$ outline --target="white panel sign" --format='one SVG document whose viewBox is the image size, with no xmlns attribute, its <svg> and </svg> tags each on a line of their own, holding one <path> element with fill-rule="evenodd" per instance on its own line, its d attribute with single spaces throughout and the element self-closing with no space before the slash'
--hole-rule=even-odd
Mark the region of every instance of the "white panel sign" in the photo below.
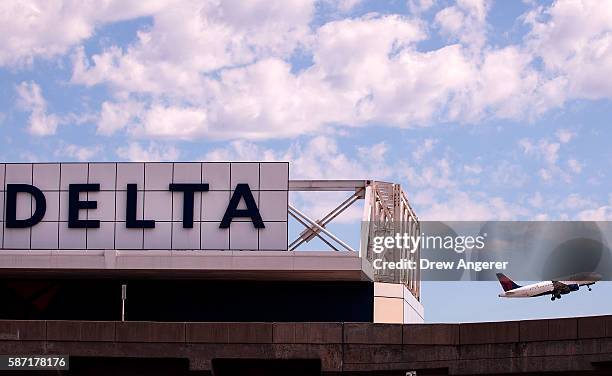
<svg viewBox="0 0 612 376">
<path fill-rule="evenodd" d="M 188 162 L 182 163 L 158 162 L 152 163 L 78 163 L 0 164 L 0 179 L 2 192 L 2 249 L 70 249 L 255 250 L 287 250 L 287 219 L 289 166 L 287 162 Z"/>
</svg>

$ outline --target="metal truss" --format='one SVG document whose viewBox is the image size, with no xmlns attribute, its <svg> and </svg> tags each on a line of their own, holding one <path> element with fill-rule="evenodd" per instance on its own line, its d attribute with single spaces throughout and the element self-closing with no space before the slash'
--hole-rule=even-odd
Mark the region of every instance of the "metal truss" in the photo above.
<svg viewBox="0 0 612 376">
<path fill-rule="evenodd" d="M 368 180 L 290 180 L 289 185 L 289 191 L 341 191 L 352 192 L 349 196 L 320 219 L 316 220 L 289 204 L 288 213 L 305 228 L 289 245 L 288 249 L 293 250 L 317 237 L 335 251 L 344 250 L 356 252 L 371 262 L 380 255 L 375 254 L 372 249 L 374 236 L 394 235 L 396 233 L 406 233 L 411 236 L 420 234 L 420 227 L 418 218 L 409 203 L 406 195 L 399 184 Z M 364 200 L 364 204 L 360 235 L 360 245 L 359 250 L 355 250 L 327 229 L 327 225 L 359 200 Z M 414 270 L 375 270 L 376 281 L 385 282 L 404 283 L 418 300 L 420 293 L 420 269 Z M 420 258 L 420 249 L 414 250 L 403 248 L 398 248 L 389 252 L 385 252 L 382 257 L 387 261 L 396 261 L 400 259 L 415 260 L 418 266 Z"/>
</svg>

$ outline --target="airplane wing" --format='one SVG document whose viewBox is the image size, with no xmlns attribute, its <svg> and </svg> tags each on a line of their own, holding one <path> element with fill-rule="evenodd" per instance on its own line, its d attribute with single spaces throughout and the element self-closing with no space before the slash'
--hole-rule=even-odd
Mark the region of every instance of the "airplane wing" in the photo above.
<svg viewBox="0 0 612 376">
<path fill-rule="evenodd" d="M 574 274 L 569 276 L 563 277 L 558 277 L 557 280 L 560 281 L 564 281 L 566 285 L 569 284 L 578 284 L 583 285 L 599 281 L 603 278 L 601 274 L 594 272 L 581 272 L 583 273 Z"/>
<path fill-rule="evenodd" d="M 563 292 L 568 292 L 570 291 L 570 287 L 564 283 L 559 281 L 552 281 L 554 290 L 554 291 Z"/>
</svg>

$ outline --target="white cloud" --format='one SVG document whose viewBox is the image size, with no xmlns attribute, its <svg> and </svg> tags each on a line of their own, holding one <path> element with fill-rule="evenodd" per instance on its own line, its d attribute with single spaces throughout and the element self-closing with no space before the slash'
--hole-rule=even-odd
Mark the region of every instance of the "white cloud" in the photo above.
<svg viewBox="0 0 612 376">
<path fill-rule="evenodd" d="M 577 218 L 578 220 L 587 221 L 608 221 L 612 220 L 612 205 L 604 205 L 595 208 L 582 210 L 578 213 Z"/>
<path fill-rule="evenodd" d="M 608 221 L 612 220 L 612 195 L 608 197 L 608 201 L 603 203 L 593 199 L 576 194 L 573 194 L 576 198 L 579 204 L 574 206 L 577 211 L 572 217 L 582 221 Z"/>
<path fill-rule="evenodd" d="M 110 0 L 99 2 L 51 0 L 5 0 L 0 3 L 0 66 L 31 64 L 35 57 L 52 58 L 64 54 L 73 46 L 89 38 L 99 24 L 149 15 L 162 9 L 169 1 L 158 0 L 142 2 L 129 2 L 114 0 Z"/>
<path fill-rule="evenodd" d="M 543 168 L 538 171 L 538 174 L 543 181 L 549 182 L 552 180 L 553 176 L 552 172 L 548 169 Z"/>
<path fill-rule="evenodd" d="M 412 14 L 419 14 L 424 12 L 428 10 L 433 7 L 436 1 L 437 0 L 407 0 L 407 4 L 408 8 Z"/>
<path fill-rule="evenodd" d="M 395 15 L 370 14 L 357 18 L 331 21 L 313 30 L 307 25 L 312 16 L 311 4 L 304 3 L 294 9 L 282 6 L 258 20 L 234 14 L 228 9 L 189 3 L 182 9 L 155 15 L 153 27 L 139 32 L 138 41 L 126 48 L 112 46 L 99 54 L 87 58 L 83 49 L 78 49 L 74 57 L 73 83 L 88 85 L 104 84 L 110 86 L 118 97 L 117 103 L 108 101 L 103 105 L 101 119 L 117 117 L 115 127 L 106 122 L 99 123 L 101 133 L 111 133 L 124 127 L 137 128 L 141 137 L 187 138 L 192 137 L 261 139 L 293 137 L 318 132 L 333 125 L 362 126 L 377 124 L 400 127 L 424 126 L 437 121 L 475 122 L 490 116 L 513 119 L 537 115 L 561 103 L 557 81 L 542 79 L 531 66 L 532 57 L 519 47 L 490 48 L 476 55 L 460 45 L 451 45 L 425 52 L 417 51 L 416 44 L 427 38 L 425 25 L 418 19 Z M 163 106 L 166 114 L 190 116 L 189 126 L 165 124 L 162 129 L 151 121 Z M 312 53 L 313 65 L 294 72 L 287 59 L 299 47 Z M 487 7 L 484 3 L 460 2 L 461 10 L 484 22 Z M 127 113 L 123 111 L 126 99 L 143 102 Z M 248 18 L 243 25 L 236 21 L 244 17 Z M 296 24 L 276 20 L 284 17 Z M 127 119 L 135 119 L 132 125 Z"/>
<path fill-rule="evenodd" d="M 140 143 L 136 142 L 131 142 L 126 146 L 117 148 L 116 153 L 120 158 L 130 161 L 174 161 L 179 159 L 180 152 L 175 146 L 161 145 L 151 141 L 148 146 L 144 146 Z"/>
<path fill-rule="evenodd" d="M 532 140 L 525 138 L 520 140 L 519 141 L 519 145 L 522 149 L 525 154 L 530 154 L 534 152 L 536 150 Z"/>
<path fill-rule="evenodd" d="M 496 181 L 495 170 L 492 176 L 482 176 L 482 167 L 476 163 L 472 165 L 455 162 L 455 158 L 450 156 L 445 158 L 430 160 L 403 169 L 404 176 L 394 179 L 407 183 L 404 187 L 412 204 L 421 220 L 461 221 L 502 220 L 516 220 L 525 218 L 530 216 L 530 211 L 517 202 L 509 201 L 498 195 L 480 190 L 469 186 L 480 187 L 479 180 Z M 461 180 L 467 170 L 480 176 L 480 180 L 471 178 Z M 507 167 L 503 171 L 511 173 L 511 169 Z M 521 179 L 521 175 L 517 173 L 514 178 Z"/>
<path fill-rule="evenodd" d="M 176 62 L 173 56 L 156 56 L 156 60 L 148 60 L 146 52 L 149 45 L 142 42 L 124 52 L 117 48 L 111 48 L 102 54 L 93 56 L 90 63 L 81 49 L 76 56 L 73 82 L 89 85 L 108 83 L 121 95 L 147 93 L 153 98 L 180 104 L 184 113 L 190 107 L 207 116 L 202 126 L 184 128 L 168 124 L 163 134 L 179 138 L 205 136 L 216 138 L 245 138 L 249 139 L 291 137 L 316 131 L 328 124 L 360 125 L 375 121 L 398 123 L 409 121 L 425 121 L 436 111 L 440 101 L 444 101 L 448 94 L 439 92 L 438 88 L 456 84 L 460 71 L 441 69 L 442 65 L 453 59 L 461 63 L 460 51 L 454 48 L 423 55 L 408 56 L 410 46 L 424 37 L 420 24 L 413 20 L 393 15 L 331 22 L 318 29 L 312 43 L 315 65 L 303 72 L 293 73 L 289 64 L 279 57 L 267 57 L 251 64 L 236 67 L 231 65 L 250 62 L 242 59 L 216 64 L 213 69 L 221 69 L 214 79 L 203 74 L 212 68 L 199 64 L 187 64 L 182 60 Z M 156 136 L 157 127 L 148 127 L 142 127 L 144 135 Z M 157 21 L 147 38 L 156 38 Z M 402 61 L 390 55 L 406 52 Z M 447 72 L 432 79 L 434 70 Z M 410 95 L 416 90 L 422 90 L 418 98 Z M 389 83 L 396 81 L 398 88 L 389 87 Z M 145 114 L 139 120 L 144 123 Z M 196 53 L 191 45 L 189 51 Z M 396 80 L 405 75 L 405 80 Z"/>
<path fill-rule="evenodd" d="M 559 157 L 560 143 L 555 142 L 551 142 L 545 139 L 542 139 L 537 142 L 535 142 L 529 139 L 520 139 L 519 144 L 523 150 L 526 155 L 533 155 L 537 156 L 541 158 L 550 165 L 555 165 Z"/>
<path fill-rule="evenodd" d="M 354 8 L 363 3 L 363 0 L 323 0 L 322 3 L 327 3 L 333 6 L 338 9 L 339 12 L 345 13 L 350 11 Z"/>
<path fill-rule="evenodd" d="M 405 166 L 403 170 L 407 180 L 411 186 L 418 188 L 437 189 L 447 189 L 456 188 L 458 181 L 453 177 L 454 173 L 451 163 L 447 158 L 441 158 L 439 159 L 433 159 L 426 164 L 420 163 L 416 163 Z"/>
<path fill-rule="evenodd" d="M 415 150 L 412 153 L 413 158 L 418 161 L 422 159 L 425 155 L 429 154 L 433 149 L 435 144 L 438 143 L 438 139 L 428 138 L 422 141 L 422 143 L 418 143 Z"/>
<path fill-rule="evenodd" d="M 535 194 L 528 199 L 527 200 L 528 203 L 532 206 L 536 208 L 540 208 L 543 206 L 544 200 L 543 196 L 540 192 L 536 192 Z"/>
<path fill-rule="evenodd" d="M 556 135 L 561 143 L 567 143 L 571 141 L 575 136 L 576 134 L 573 132 L 567 129 L 561 129 L 556 132 Z"/>
<path fill-rule="evenodd" d="M 492 117 L 504 119 L 530 119 L 538 116 L 550 109 L 561 105 L 563 101 L 557 80 L 543 78 L 537 70 L 532 66 L 533 57 L 528 53 L 518 46 L 508 46 L 497 49 L 488 49 L 481 53 L 481 57 L 472 57 L 470 61 L 474 71 L 466 83 L 464 89 L 458 91 L 449 105 L 449 115 L 451 119 L 473 123 L 483 119 Z"/>
<path fill-rule="evenodd" d="M 567 163 L 570 170 L 571 171 L 576 174 L 580 173 L 581 172 L 583 168 L 583 164 L 581 164 L 578 160 L 574 159 L 569 159 Z"/>
<path fill-rule="evenodd" d="M 288 137 L 311 133 L 321 128 L 325 120 L 330 118 L 330 108 L 334 103 L 333 95 L 320 86 L 319 82 L 314 82 L 306 77 L 297 77 L 291 73 L 291 66 L 282 59 L 266 59 L 242 68 L 229 69 L 222 72 L 219 81 L 210 81 L 210 92 L 213 96 L 207 107 L 209 119 L 208 134 L 216 138 L 239 138 L 254 139 Z"/>
<path fill-rule="evenodd" d="M 357 152 L 362 156 L 367 156 L 368 160 L 372 163 L 385 163 L 389 149 L 389 147 L 386 142 L 382 142 L 369 146 L 361 146 L 357 148 Z"/>
<path fill-rule="evenodd" d="M 541 141 L 539 145 L 540 149 L 541 152 L 545 159 L 549 164 L 553 164 L 557 162 L 560 145 L 557 143 L 550 143 L 545 141 Z"/>
<path fill-rule="evenodd" d="M 518 142 L 519 146 L 525 155 L 534 157 L 543 162 L 545 165 L 538 170 L 537 174 L 544 182 L 551 182 L 556 179 L 560 179 L 567 183 L 571 182 L 574 175 L 580 174 L 584 167 L 582 163 L 574 158 L 569 158 L 563 163 L 560 162 L 561 147 L 569 143 L 575 137 L 575 133 L 568 130 L 563 129 L 556 132 L 558 142 L 550 141 L 547 137 L 537 140 L 525 138 Z"/>
<path fill-rule="evenodd" d="M 97 123 L 97 132 L 103 135 L 109 135 L 119 130 L 124 128 L 141 116 L 143 109 L 140 103 L 128 100 L 121 102 L 103 102 Z"/>
<path fill-rule="evenodd" d="M 445 8 L 439 11 L 435 17 L 435 21 L 440 28 L 442 34 L 476 49 L 482 48 L 486 42 L 486 17 L 491 3 L 487 0 L 458 0 L 456 4 Z"/>
<path fill-rule="evenodd" d="M 351 125 L 386 124 L 393 126 L 408 127 L 427 124 L 434 118 L 445 114 L 444 108 L 453 93 L 465 87 L 470 80 L 473 68 L 459 46 L 450 46 L 424 53 L 415 50 L 416 43 L 426 38 L 422 24 L 416 20 L 398 16 L 383 16 L 331 22 L 318 29 L 313 51 L 314 66 L 306 73 L 324 83 L 324 87 L 333 94 L 327 122 L 343 122 Z"/>
<path fill-rule="evenodd" d="M 552 75 L 566 78 L 565 89 L 569 97 L 577 98 L 598 99 L 612 96 L 612 83 L 606 78 L 612 76 L 612 3 L 606 1 L 590 0 L 564 0 L 556 1 L 549 7 L 538 7 L 528 13 L 525 17 L 525 21 L 532 29 L 527 38 L 527 43 L 534 55 L 542 58 L 546 71 Z"/>
<path fill-rule="evenodd" d="M 575 193 L 571 193 L 560 202 L 557 207 L 571 210 L 582 209 L 589 207 L 592 207 L 596 204 L 592 200 L 587 198 L 580 194 Z"/>
<path fill-rule="evenodd" d="M 524 42 L 499 47 L 487 44 L 489 0 L 460 0 L 438 11 L 435 18 L 441 33 L 457 43 L 422 52 L 417 44 L 429 38 L 427 25 L 417 16 L 434 5 L 432 0 L 407 2 L 416 16 L 369 14 L 353 18 L 335 18 L 321 25 L 312 22 L 316 7 L 315 0 L 265 1 L 161 1 L 131 4 L 110 0 L 100 4 L 31 1 L 26 3 L 5 2 L 15 17 L 17 32 L 4 33 L 6 41 L 0 48 L 0 65 L 27 61 L 36 56 L 51 57 L 73 52 L 72 83 L 85 86 L 106 85 L 115 98 L 105 98 L 98 116 L 98 133 L 108 135 L 121 131 L 137 137 L 163 138 L 256 139 L 287 138 L 318 133 L 330 127 L 382 125 L 409 128 L 450 121 L 475 123 L 487 118 L 532 119 L 574 97 L 598 98 L 612 95 L 604 78 L 610 76 L 609 6 L 594 7 L 592 2 L 557 1 L 548 7 L 537 7 L 522 19 L 532 28 Z M 150 15 L 153 23 L 139 29 L 136 40 L 128 45 L 109 45 L 100 52 L 88 57 L 83 47 L 72 48 L 91 37 L 100 24 Z M 290 63 L 295 53 L 312 57 L 312 65 L 295 70 Z M 357 5 L 359 0 L 322 0 L 346 11 Z M 53 117 L 42 122 L 53 129 Z M 539 57 L 545 62 L 543 71 L 539 65 Z"/>
<path fill-rule="evenodd" d="M 204 161 L 244 161 L 248 160 L 269 161 L 288 161 L 285 156 L 286 152 L 282 150 L 278 151 L 271 149 L 264 148 L 258 144 L 249 141 L 241 140 L 230 142 L 227 146 L 213 149 L 205 153 L 200 159 Z"/>
<path fill-rule="evenodd" d="M 186 2 L 153 15 L 153 26 L 140 31 L 136 42 L 127 47 L 110 46 L 101 53 L 88 57 L 82 48 L 75 52 L 72 83 L 88 85 L 104 84 L 111 87 L 119 98 L 117 104 L 107 101 L 102 109 L 101 119 L 117 117 L 114 128 L 109 122 L 99 122 L 101 134 L 109 134 L 126 126 L 139 128 L 138 136 L 178 138 L 198 137 L 259 139 L 292 137 L 317 132 L 327 126 L 338 124 L 361 126 L 374 123 L 403 127 L 426 125 L 439 120 L 474 122 L 491 115 L 508 118 L 536 115 L 559 103 L 557 81 L 541 79 L 531 67 L 532 57 L 516 46 L 488 50 L 476 55 L 459 45 L 452 45 L 426 52 L 418 52 L 415 44 L 427 38 L 425 25 L 417 19 L 395 15 L 370 14 L 357 18 L 331 21 L 315 29 L 310 29 L 314 5 L 310 0 L 274 3 L 260 1 L 234 6 L 233 2 L 207 3 Z M 466 19 L 459 32 L 469 38 L 471 44 L 482 44 L 470 33 L 475 26 L 484 39 L 488 2 L 462 0 L 452 7 Z M 295 73 L 286 59 L 299 48 L 312 53 L 313 65 Z M 182 120 L 181 125 L 165 124 L 161 128 L 151 118 L 159 114 L 162 105 L 165 114 Z M 140 98 L 147 100 L 127 113 L 113 109 L 122 109 L 126 97 Z M 189 126 L 183 127 L 186 115 L 190 117 Z M 125 119 L 136 119 L 132 125 Z"/>
<path fill-rule="evenodd" d="M 245 2 L 234 0 L 215 2 L 205 2 L 189 0 L 154 14 L 154 26 L 138 32 L 138 41 L 124 50 L 118 47 L 112 47 L 102 53 L 93 56 L 91 66 L 81 51 L 76 57 L 72 82 L 90 85 L 107 82 L 121 90 L 174 95 L 203 95 L 202 89 L 205 83 L 201 73 L 208 73 L 223 68 L 240 66 L 252 63 L 261 57 L 286 57 L 302 43 L 306 43 L 310 33 L 308 25 L 314 10 L 314 2 L 310 0 L 290 0 L 276 1 L 258 0 Z"/>
<path fill-rule="evenodd" d="M 523 167 L 519 164 L 510 162 L 506 160 L 497 161 L 495 167 L 491 173 L 490 182 L 499 187 L 506 187 L 521 188 L 528 182 L 529 178 Z"/>
<path fill-rule="evenodd" d="M 167 137 L 188 139 L 196 135 L 206 132 L 206 115 L 204 111 L 195 108 L 177 107 L 167 107 L 159 105 L 153 105 L 147 112 L 142 122 L 143 127 L 142 132 L 151 137 L 158 137 L 163 138 Z"/>
<path fill-rule="evenodd" d="M 201 160 L 225 161 L 242 160 L 283 161 L 291 161 L 291 167 L 290 171 L 292 179 L 373 179 L 383 180 L 390 177 L 394 167 L 388 163 L 386 157 L 388 149 L 387 145 L 383 143 L 355 147 L 354 157 L 341 151 L 337 142 L 334 138 L 327 136 L 316 136 L 304 142 L 294 142 L 289 145 L 286 150 L 276 150 L 264 148 L 255 143 L 244 141 L 232 141 L 228 147 L 218 148 L 208 151 Z"/>
<path fill-rule="evenodd" d="M 476 221 L 499 220 L 516 220 L 527 216 L 529 212 L 527 210 L 513 202 L 509 202 L 500 197 L 488 195 L 481 192 L 468 192 L 460 190 L 453 190 L 445 196 L 437 195 L 426 196 L 418 195 L 412 195 L 413 206 L 418 207 L 417 212 L 420 220 L 457 221 Z"/>
<path fill-rule="evenodd" d="M 482 166 L 476 163 L 472 164 L 466 164 L 463 166 L 463 170 L 467 173 L 470 174 L 477 175 L 481 174 L 483 170 Z"/>
<path fill-rule="evenodd" d="M 100 154 L 103 149 L 101 145 L 86 146 L 82 146 L 71 144 L 67 144 L 61 143 L 57 149 L 54 154 L 60 157 L 66 157 L 80 161 L 92 161 L 94 157 Z"/>
<path fill-rule="evenodd" d="M 18 96 L 18 105 L 22 110 L 30 112 L 28 123 L 28 132 L 37 136 L 43 136 L 55 134 L 57 127 L 61 120 L 55 115 L 47 113 L 47 103 L 42 94 L 42 91 L 39 85 L 32 81 L 27 82 L 23 81 L 16 88 Z"/>
</svg>

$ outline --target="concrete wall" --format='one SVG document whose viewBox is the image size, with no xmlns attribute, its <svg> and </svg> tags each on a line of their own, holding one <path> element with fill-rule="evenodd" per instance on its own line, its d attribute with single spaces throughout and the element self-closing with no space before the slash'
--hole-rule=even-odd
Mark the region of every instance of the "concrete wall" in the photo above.
<svg viewBox="0 0 612 376">
<path fill-rule="evenodd" d="M 612 316 L 504 322 L 455 324 L 413 324 L 407 325 L 355 323 L 191 323 L 135 322 L 21 321 L 0 321 L 0 354 L 69 354 L 73 357 L 105 358 L 188 359 L 190 370 L 209 373 L 214 359 L 319 359 L 324 374 L 368 374 L 405 375 L 406 371 L 417 370 L 417 374 L 458 375 L 540 374 L 589 375 L 612 375 Z"/>
</svg>

